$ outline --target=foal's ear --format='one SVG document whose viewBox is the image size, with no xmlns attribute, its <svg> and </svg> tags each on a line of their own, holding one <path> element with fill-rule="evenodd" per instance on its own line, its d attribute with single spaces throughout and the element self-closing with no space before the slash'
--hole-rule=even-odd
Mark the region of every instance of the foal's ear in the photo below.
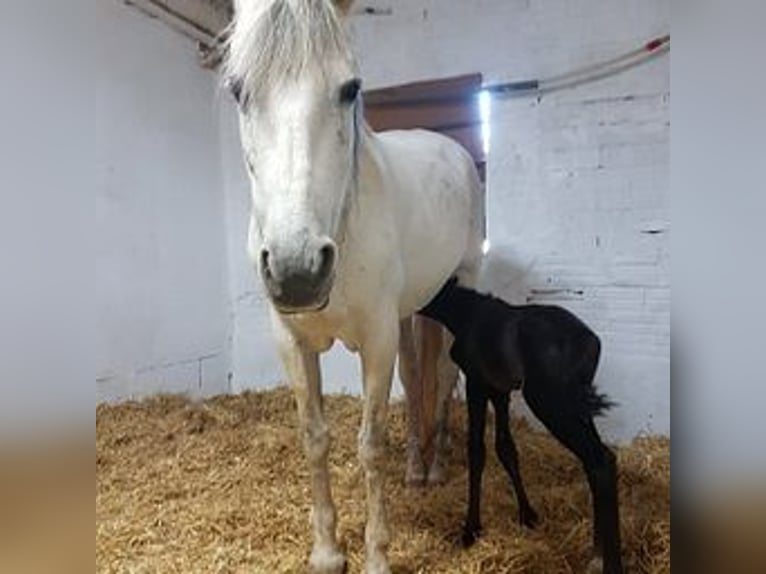
<svg viewBox="0 0 766 574">
<path fill-rule="evenodd" d="M 341 15 L 346 16 L 349 14 L 352 5 L 355 0 L 334 0 L 334 2 Z"/>
</svg>

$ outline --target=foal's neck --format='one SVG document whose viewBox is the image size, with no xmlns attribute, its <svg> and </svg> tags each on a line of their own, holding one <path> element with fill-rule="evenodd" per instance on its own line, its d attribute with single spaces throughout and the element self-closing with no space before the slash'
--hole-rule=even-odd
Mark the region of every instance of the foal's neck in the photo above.
<svg viewBox="0 0 766 574">
<path fill-rule="evenodd" d="M 465 331 L 481 305 L 492 299 L 490 296 L 459 286 L 455 286 L 437 295 L 433 301 L 423 309 L 421 313 L 441 323 L 457 338 Z"/>
</svg>

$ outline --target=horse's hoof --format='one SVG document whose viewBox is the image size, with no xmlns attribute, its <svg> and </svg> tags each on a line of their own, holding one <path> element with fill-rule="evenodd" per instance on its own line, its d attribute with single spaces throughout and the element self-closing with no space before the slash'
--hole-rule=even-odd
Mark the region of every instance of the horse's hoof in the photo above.
<svg viewBox="0 0 766 574">
<path fill-rule="evenodd" d="M 416 474 L 412 475 L 408 475 L 404 480 L 404 484 L 409 488 L 423 488 L 426 484 L 426 478 L 423 474 L 419 475 Z"/>
<path fill-rule="evenodd" d="M 365 569 L 365 574 L 390 574 L 390 568 L 386 559 L 384 555 L 379 555 L 374 557 L 370 557 L 366 560 Z"/>
<path fill-rule="evenodd" d="M 530 506 L 525 509 L 519 511 L 519 521 L 521 525 L 526 527 L 530 529 L 534 529 L 539 523 L 539 518 L 536 512 Z"/>
<path fill-rule="evenodd" d="M 429 470 L 427 481 L 429 485 L 436 486 L 445 484 L 447 480 L 447 474 L 445 468 L 441 464 L 437 464 L 431 466 Z"/>
<path fill-rule="evenodd" d="M 408 455 L 405 477 L 405 482 L 408 487 L 419 487 L 424 485 L 426 481 L 426 477 L 425 466 L 419 451 L 413 450 Z"/>
<path fill-rule="evenodd" d="M 345 574 L 347 571 L 347 563 L 345 557 L 341 553 L 336 550 L 315 550 L 312 553 L 309 562 L 309 572 L 312 574 Z"/>
<path fill-rule="evenodd" d="M 405 477 L 405 483 L 407 487 L 413 488 L 420 487 L 424 486 L 426 481 L 426 477 L 423 469 L 415 470 L 408 468 Z"/>
</svg>

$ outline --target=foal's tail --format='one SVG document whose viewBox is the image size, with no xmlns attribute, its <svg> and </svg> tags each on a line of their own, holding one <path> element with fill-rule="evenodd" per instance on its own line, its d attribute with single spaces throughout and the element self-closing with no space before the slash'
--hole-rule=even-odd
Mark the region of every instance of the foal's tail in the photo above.
<svg viewBox="0 0 766 574">
<path fill-rule="evenodd" d="M 576 404 L 580 405 L 590 417 L 595 417 L 604 415 L 608 410 L 618 404 L 613 401 L 605 394 L 597 392 L 596 388 L 592 384 L 586 385 L 578 385 L 576 388 L 579 396 L 576 399 Z"/>
<path fill-rule="evenodd" d="M 593 380 L 599 362 L 601 350 L 601 344 L 597 335 L 588 329 L 589 334 L 584 345 L 584 353 L 576 376 L 580 378 L 579 384 L 575 384 L 571 388 L 574 393 L 573 402 L 583 412 L 591 417 L 601 416 L 617 404 L 606 395 L 597 391 L 593 384 Z"/>
</svg>

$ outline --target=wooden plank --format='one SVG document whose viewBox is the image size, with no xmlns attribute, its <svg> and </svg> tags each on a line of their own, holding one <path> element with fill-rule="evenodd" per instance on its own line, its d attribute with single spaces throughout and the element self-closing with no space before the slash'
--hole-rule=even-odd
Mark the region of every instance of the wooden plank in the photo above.
<svg viewBox="0 0 766 574">
<path fill-rule="evenodd" d="M 452 78 L 440 79 L 407 84 L 365 92 L 364 97 L 366 119 L 373 129 L 377 131 L 396 129 L 420 128 L 433 130 L 453 138 L 464 146 L 479 165 L 485 161 L 481 139 L 481 121 L 478 102 L 478 94 L 482 84 L 481 74 L 471 74 Z"/>
<path fill-rule="evenodd" d="M 381 107 L 367 106 L 366 111 L 367 122 L 376 130 L 395 129 L 404 129 L 417 127 L 436 130 L 475 126 L 481 123 L 477 99 L 472 98 L 466 101 L 466 99 L 415 107 L 407 105 L 401 105 Z"/>
<path fill-rule="evenodd" d="M 411 105 L 422 103 L 431 103 L 441 100 L 448 101 L 452 99 L 463 100 L 478 93 L 482 85 L 482 75 L 477 73 L 463 76 L 404 84 L 387 88 L 366 91 L 364 97 L 368 106 Z"/>
</svg>

